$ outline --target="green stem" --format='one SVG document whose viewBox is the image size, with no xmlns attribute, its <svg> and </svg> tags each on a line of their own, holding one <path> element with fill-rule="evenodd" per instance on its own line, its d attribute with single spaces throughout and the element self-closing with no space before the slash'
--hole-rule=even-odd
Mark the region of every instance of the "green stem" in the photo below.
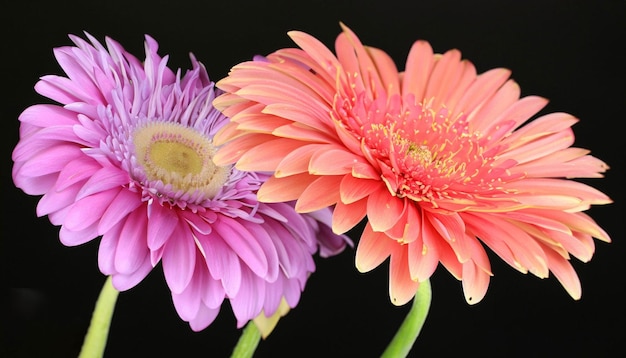
<svg viewBox="0 0 626 358">
<path fill-rule="evenodd" d="M 106 281 L 97 300 L 89 327 L 78 358 L 99 358 L 103 356 L 106 345 L 111 320 L 119 292 L 113 287 L 110 275 Z"/>
<path fill-rule="evenodd" d="M 253 355 L 259 343 L 261 336 L 260 332 L 256 326 L 253 321 L 249 321 L 247 325 L 244 328 L 240 337 L 232 353 L 231 358 L 251 358 Z"/>
<path fill-rule="evenodd" d="M 392 340 L 384 352 L 381 358 L 389 358 L 406 357 L 410 351 L 424 324 L 430 306 L 432 294 L 429 280 L 420 283 L 417 293 L 413 300 L 413 304 L 408 314 Z"/>
</svg>

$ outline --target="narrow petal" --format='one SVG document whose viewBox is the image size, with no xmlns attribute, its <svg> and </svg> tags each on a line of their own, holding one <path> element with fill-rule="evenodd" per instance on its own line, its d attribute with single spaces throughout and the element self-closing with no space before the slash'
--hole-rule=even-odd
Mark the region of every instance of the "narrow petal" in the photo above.
<svg viewBox="0 0 626 358">
<path fill-rule="evenodd" d="M 550 270 L 563 286 L 571 297 L 576 300 L 580 299 L 582 295 L 582 290 L 580 281 L 575 271 L 569 261 L 558 255 L 551 250 L 545 250 L 547 257 Z"/>
<path fill-rule="evenodd" d="M 402 92 L 404 95 L 413 94 L 417 102 L 421 102 L 423 100 L 427 85 L 434 63 L 433 49 L 428 42 L 420 40 L 415 42 L 410 49 L 406 63 L 406 68 L 402 82 Z"/>
<path fill-rule="evenodd" d="M 411 278 L 408 266 L 407 255 L 407 247 L 398 245 L 395 253 L 391 253 L 389 279 L 389 295 L 392 303 L 398 306 L 404 305 L 412 299 L 416 293 L 419 286 L 419 283 Z"/>
</svg>

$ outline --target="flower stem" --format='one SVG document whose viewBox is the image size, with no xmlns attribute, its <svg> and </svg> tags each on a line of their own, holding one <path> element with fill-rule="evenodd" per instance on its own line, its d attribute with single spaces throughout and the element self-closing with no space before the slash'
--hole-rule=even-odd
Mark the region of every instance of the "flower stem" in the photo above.
<svg viewBox="0 0 626 358">
<path fill-rule="evenodd" d="M 412 306 L 408 314 L 392 340 L 381 357 L 386 358 L 406 357 L 410 351 L 421 330 L 430 307 L 432 294 L 429 279 L 420 283 L 416 296 L 414 297 Z"/>
<path fill-rule="evenodd" d="M 256 326 L 253 321 L 249 321 L 247 325 L 244 328 L 240 337 L 232 353 L 231 358 L 248 358 L 252 357 L 259 343 L 261 336 L 260 332 Z"/>
<path fill-rule="evenodd" d="M 95 306 L 91 321 L 78 358 L 98 358 L 103 356 L 106 345 L 111 320 L 119 292 L 113 287 L 111 278 L 109 275 L 101 291 Z"/>
</svg>

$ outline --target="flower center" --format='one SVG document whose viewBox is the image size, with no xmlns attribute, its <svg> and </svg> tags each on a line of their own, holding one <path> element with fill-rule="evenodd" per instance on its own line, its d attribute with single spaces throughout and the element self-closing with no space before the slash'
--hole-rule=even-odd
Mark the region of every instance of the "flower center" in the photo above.
<svg viewBox="0 0 626 358">
<path fill-rule="evenodd" d="M 428 202 L 434 207 L 439 207 L 438 202 L 461 198 L 470 199 L 476 195 L 490 195 L 498 191 L 499 184 L 509 177 L 504 168 L 494 168 L 494 155 L 481 145 L 481 135 L 471 131 L 465 116 L 461 115 L 452 118 L 445 107 L 433 108 L 427 103 L 416 103 L 411 95 L 401 98 L 398 94 L 388 98 L 380 97 L 372 100 L 361 94 L 351 98 L 335 97 L 333 117 L 361 143 L 361 147 L 366 158 L 381 170 L 381 178 L 387 186 L 391 194 L 400 197 L 407 197 L 417 202 Z"/>
<path fill-rule="evenodd" d="M 204 135 L 194 129 L 170 122 L 152 122 L 137 129 L 134 134 L 133 141 L 138 162 L 143 167 L 147 181 L 160 181 L 166 186 L 171 186 L 173 193 L 183 192 L 211 198 L 216 194 L 228 179 L 230 172 L 230 168 L 217 166 L 212 160 L 215 151 L 210 140 Z M 167 192 L 158 194 L 167 196 Z"/>
</svg>

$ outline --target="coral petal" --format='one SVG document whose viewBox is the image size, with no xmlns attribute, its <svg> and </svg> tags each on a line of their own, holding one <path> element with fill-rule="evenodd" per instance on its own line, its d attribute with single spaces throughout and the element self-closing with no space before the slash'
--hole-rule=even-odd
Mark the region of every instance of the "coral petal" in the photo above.
<svg viewBox="0 0 626 358">
<path fill-rule="evenodd" d="M 378 266 L 395 251 L 395 246 L 399 245 L 397 242 L 391 239 L 381 232 L 377 232 L 373 231 L 369 223 L 365 226 L 357 247 L 355 262 L 357 269 L 361 272 L 366 272 L 370 271 Z"/>
<path fill-rule="evenodd" d="M 385 187 L 371 193 L 368 199 L 367 210 L 367 215 L 373 230 L 376 231 L 385 231 L 394 226 L 401 217 L 404 210 L 404 206 L 407 205 L 406 199 L 400 199 L 391 195 L 388 189 Z"/>
</svg>

